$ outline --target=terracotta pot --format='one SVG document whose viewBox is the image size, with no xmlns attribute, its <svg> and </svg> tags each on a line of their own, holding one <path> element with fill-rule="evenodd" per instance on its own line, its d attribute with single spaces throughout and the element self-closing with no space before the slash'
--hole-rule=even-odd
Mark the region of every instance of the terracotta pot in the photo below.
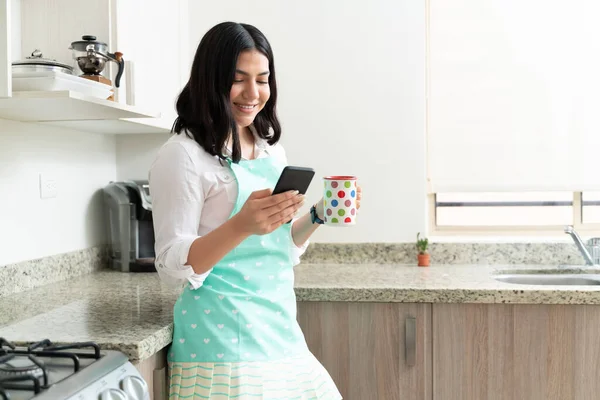
<svg viewBox="0 0 600 400">
<path fill-rule="evenodd" d="M 430 255 L 428 254 L 418 254 L 418 266 L 423 267 L 428 267 L 430 264 Z"/>
</svg>

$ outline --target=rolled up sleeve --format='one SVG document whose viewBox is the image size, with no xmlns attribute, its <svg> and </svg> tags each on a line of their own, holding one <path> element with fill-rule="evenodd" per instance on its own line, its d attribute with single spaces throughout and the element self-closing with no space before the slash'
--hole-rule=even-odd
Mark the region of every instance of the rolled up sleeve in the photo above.
<svg viewBox="0 0 600 400">
<path fill-rule="evenodd" d="M 183 285 L 188 279 L 195 288 L 200 286 L 210 271 L 203 274 L 195 274 L 191 266 L 186 264 L 191 244 L 199 237 L 198 229 L 205 197 L 200 174 L 193 161 L 183 146 L 176 142 L 163 145 L 150 169 L 149 176 L 150 193 L 152 197 L 153 219 L 155 238 L 156 268 L 161 280 L 170 285 Z"/>
</svg>

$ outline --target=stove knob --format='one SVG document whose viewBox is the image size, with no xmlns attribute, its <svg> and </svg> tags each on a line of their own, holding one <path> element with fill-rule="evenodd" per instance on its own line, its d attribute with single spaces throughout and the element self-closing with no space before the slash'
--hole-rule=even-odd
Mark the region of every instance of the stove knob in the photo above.
<svg viewBox="0 0 600 400">
<path fill-rule="evenodd" d="M 139 377 L 135 376 L 126 376 L 121 382 L 121 389 L 128 395 L 130 400 L 144 400 L 149 398 L 148 386 L 144 380 Z"/>
<path fill-rule="evenodd" d="M 101 393 L 100 398 L 100 400 L 128 400 L 127 398 L 127 394 L 121 390 L 119 389 L 114 388 L 110 388 Z"/>
</svg>

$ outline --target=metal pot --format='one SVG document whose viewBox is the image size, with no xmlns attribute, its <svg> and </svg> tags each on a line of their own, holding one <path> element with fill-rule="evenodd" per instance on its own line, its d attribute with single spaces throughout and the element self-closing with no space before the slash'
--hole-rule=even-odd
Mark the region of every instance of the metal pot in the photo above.
<svg viewBox="0 0 600 400">
<path fill-rule="evenodd" d="M 23 60 L 16 61 L 12 63 L 12 70 L 13 74 L 38 72 L 59 72 L 72 75 L 73 71 L 73 67 L 52 59 L 43 58 L 42 52 L 38 49 L 37 49 L 32 52 L 31 56 L 27 57 Z"/>
<path fill-rule="evenodd" d="M 87 75 L 100 75 L 104 69 L 106 64 L 106 60 L 107 59 L 93 55 L 91 56 L 83 56 L 77 58 L 77 63 L 82 72 Z"/>
<path fill-rule="evenodd" d="M 120 86 L 120 80 L 124 70 L 124 61 L 120 52 L 110 53 L 106 44 L 102 42 L 96 41 L 96 37 L 91 35 L 83 35 L 81 41 L 72 42 L 69 48 L 73 52 L 73 56 L 82 72 L 87 75 L 98 75 L 104 70 L 107 61 L 115 62 L 119 65 L 115 83 L 116 88 Z"/>
</svg>

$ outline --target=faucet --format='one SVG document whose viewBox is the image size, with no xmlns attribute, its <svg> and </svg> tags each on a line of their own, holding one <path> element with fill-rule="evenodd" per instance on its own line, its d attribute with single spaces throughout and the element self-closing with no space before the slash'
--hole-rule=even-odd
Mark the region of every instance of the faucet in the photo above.
<svg viewBox="0 0 600 400">
<path fill-rule="evenodd" d="M 576 245 L 586 261 L 586 265 L 592 266 L 595 265 L 592 257 L 580 237 L 574 229 L 573 226 L 568 225 L 564 227 L 564 232 L 572 237 Z"/>
</svg>

